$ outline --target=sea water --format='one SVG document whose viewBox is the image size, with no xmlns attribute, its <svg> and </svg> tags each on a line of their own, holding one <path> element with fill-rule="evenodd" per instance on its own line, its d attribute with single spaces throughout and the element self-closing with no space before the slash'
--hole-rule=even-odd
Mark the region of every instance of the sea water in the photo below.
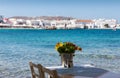
<svg viewBox="0 0 120 78">
<path fill-rule="evenodd" d="M 82 52 L 77 51 L 75 52 L 74 61 L 74 65 L 80 66 L 85 65 L 91 65 L 91 64 L 98 68 L 102 68 L 109 71 L 117 73 L 120 73 L 120 30 L 118 30 L 114 31 L 110 29 L 108 30 L 91 30 L 93 29 L 87 30 L 82 29 L 68 30 L 47 30 L 27 29 L 0 29 L 0 78 L 26 78 L 31 76 L 31 74 L 29 66 L 29 62 L 31 61 L 34 63 L 39 63 L 45 66 L 54 66 L 61 65 L 61 62 L 59 54 L 54 48 L 57 42 L 72 42 L 81 47 L 82 48 Z"/>
</svg>

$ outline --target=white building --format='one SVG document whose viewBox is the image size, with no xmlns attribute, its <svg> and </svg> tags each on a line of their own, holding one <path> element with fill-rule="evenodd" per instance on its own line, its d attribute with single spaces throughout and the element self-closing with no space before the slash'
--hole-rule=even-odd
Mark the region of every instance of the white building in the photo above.
<svg viewBox="0 0 120 78">
<path fill-rule="evenodd" d="M 13 18 L 9 18 L 8 20 L 10 21 L 12 25 L 16 25 L 17 23 L 17 19 Z"/>
<path fill-rule="evenodd" d="M 75 23 L 76 27 L 81 28 L 93 28 L 94 26 L 94 22 L 91 20 L 76 20 Z"/>
<path fill-rule="evenodd" d="M 94 28 L 112 28 L 116 26 L 117 22 L 117 20 L 113 19 L 100 19 L 96 20 L 97 19 L 93 20 L 94 22 Z"/>
</svg>

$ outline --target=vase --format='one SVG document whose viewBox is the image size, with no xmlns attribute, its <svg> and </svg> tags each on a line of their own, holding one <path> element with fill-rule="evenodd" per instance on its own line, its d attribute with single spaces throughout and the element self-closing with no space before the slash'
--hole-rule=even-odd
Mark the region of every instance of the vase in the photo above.
<svg viewBox="0 0 120 78">
<path fill-rule="evenodd" d="M 72 68 L 73 66 L 73 59 L 74 53 L 60 53 L 62 66 L 64 66 L 66 68 Z"/>
</svg>

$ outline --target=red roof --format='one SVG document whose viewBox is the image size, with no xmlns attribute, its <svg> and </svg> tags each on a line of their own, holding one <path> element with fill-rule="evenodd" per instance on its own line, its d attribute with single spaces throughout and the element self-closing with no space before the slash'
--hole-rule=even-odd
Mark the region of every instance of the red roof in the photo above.
<svg viewBox="0 0 120 78">
<path fill-rule="evenodd" d="M 91 20 L 76 20 L 76 22 L 80 22 L 89 23 L 94 21 Z"/>
</svg>

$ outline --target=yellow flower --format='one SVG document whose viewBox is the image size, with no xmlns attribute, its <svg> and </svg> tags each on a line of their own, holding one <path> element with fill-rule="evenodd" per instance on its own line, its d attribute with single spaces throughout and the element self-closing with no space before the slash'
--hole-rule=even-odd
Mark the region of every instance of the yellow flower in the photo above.
<svg viewBox="0 0 120 78">
<path fill-rule="evenodd" d="M 57 51 L 58 48 L 63 46 L 63 44 L 64 43 L 60 42 L 56 44 L 55 48 Z"/>
</svg>

